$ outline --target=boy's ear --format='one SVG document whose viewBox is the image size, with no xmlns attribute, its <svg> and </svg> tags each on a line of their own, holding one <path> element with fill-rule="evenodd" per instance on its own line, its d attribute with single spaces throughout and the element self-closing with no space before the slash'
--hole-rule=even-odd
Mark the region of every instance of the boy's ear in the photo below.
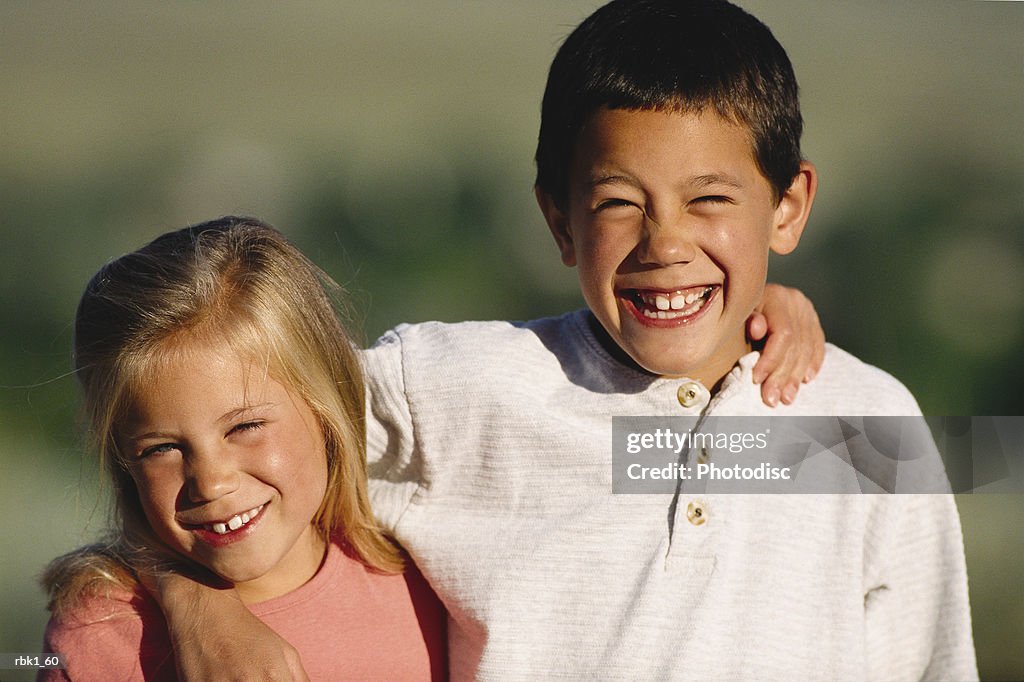
<svg viewBox="0 0 1024 682">
<path fill-rule="evenodd" d="M 800 170 L 783 196 L 775 210 L 774 223 L 770 241 L 771 250 L 781 255 L 788 254 L 796 248 L 808 219 L 816 192 L 818 179 L 815 165 L 804 160 L 800 165 Z"/>
<path fill-rule="evenodd" d="M 538 186 L 534 186 L 537 201 L 560 251 L 562 262 L 569 267 L 576 266 L 576 258 L 575 247 L 569 226 L 568 213 L 558 207 L 553 197 Z"/>
</svg>

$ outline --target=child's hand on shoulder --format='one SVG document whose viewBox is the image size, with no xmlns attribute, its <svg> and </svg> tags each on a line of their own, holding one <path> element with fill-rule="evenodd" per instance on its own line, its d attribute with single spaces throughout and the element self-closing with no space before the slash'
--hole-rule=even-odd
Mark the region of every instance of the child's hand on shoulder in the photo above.
<svg viewBox="0 0 1024 682">
<path fill-rule="evenodd" d="M 748 320 L 748 335 L 752 341 L 765 340 L 764 347 L 753 371 L 753 382 L 760 384 L 763 402 L 773 407 L 779 403 L 792 404 L 802 383 L 813 380 L 823 364 L 825 336 L 812 302 L 799 290 L 769 283 L 765 287 L 761 302 Z"/>
<path fill-rule="evenodd" d="M 233 590 L 210 588 L 178 574 L 167 574 L 158 579 L 145 580 L 146 587 L 154 594 L 164 611 L 174 650 L 179 677 L 190 682 L 208 680 L 269 680 L 287 682 L 308 682 L 298 651 L 246 608 Z"/>
</svg>

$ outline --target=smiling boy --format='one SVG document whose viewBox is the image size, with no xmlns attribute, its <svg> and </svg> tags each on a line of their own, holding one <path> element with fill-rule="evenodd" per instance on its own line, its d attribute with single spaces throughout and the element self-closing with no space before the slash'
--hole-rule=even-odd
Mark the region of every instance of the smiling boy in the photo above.
<svg viewBox="0 0 1024 682">
<path fill-rule="evenodd" d="M 538 183 L 537 197 L 566 265 L 578 267 L 583 297 L 609 338 L 609 347 L 621 351 L 649 373 L 666 376 L 689 375 L 711 388 L 750 350 L 744 323 L 761 297 L 767 273 L 768 250 L 785 255 L 795 248 L 808 218 L 817 182 L 814 166 L 801 161 L 790 185 L 781 191 L 772 187 L 752 157 L 750 130 L 713 112 L 673 110 L 671 102 L 665 109 L 641 110 L 599 108 L 581 129 L 569 173 L 568 197 L 556 197 Z"/>
<path fill-rule="evenodd" d="M 766 27 L 746 12 L 720 0 L 615 0 L 592 14 L 567 38 L 554 59 L 546 86 L 537 154 L 536 196 L 565 264 L 577 268 L 587 310 L 525 323 L 425 324 L 399 327 L 366 353 L 370 402 L 368 453 L 384 453 L 370 468 L 374 510 L 426 575 L 449 610 L 450 671 L 454 679 L 976 679 L 962 541 L 956 509 L 949 495 L 706 495 L 679 488 L 674 496 L 612 494 L 612 420 L 613 416 L 920 415 L 915 399 L 895 378 L 830 345 L 820 373 L 790 405 L 763 405 L 752 375 L 757 356 L 743 326 L 765 286 L 769 251 L 784 255 L 796 248 L 813 204 L 818 174 L 800 153 L 801 120 L 795 76 L 786 53 Z"/>
</svg>

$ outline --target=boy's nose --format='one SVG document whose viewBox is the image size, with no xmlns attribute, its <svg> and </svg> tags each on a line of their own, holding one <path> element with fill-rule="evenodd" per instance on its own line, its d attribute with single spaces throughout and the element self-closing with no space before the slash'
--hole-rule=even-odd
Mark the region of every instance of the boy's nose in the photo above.
<svg viewBox="0 0 1024 682">
<path fill-rule="evenodd" d="M 680 263 L 687 263 L 693 261 L 696 257 L 697 249 L 693 240 L 692 229 L 682 224 L 661 225 L 645 213 L 644 235 L 637 249 L 637 255 L 641 263 L 652 265 L 665 266 Z"/>
<path fill-rule="evenodd" d="M 239 474 L 237 468 L 231 464 L 229 458 L 225 457 L 220 453 L 192 453 L 186 474 L 188 497 L 193 502 L 204 502 L 214 500 L 237 490 L 239 486 Z"/>
</svg>

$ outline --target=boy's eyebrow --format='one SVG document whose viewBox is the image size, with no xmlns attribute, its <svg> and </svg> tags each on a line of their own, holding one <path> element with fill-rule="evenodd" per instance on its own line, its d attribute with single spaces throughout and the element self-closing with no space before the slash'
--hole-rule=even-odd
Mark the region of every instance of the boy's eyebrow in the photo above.
<svg viewBox="0 0 1024 682">
<path fill-rule="evenodd" d="M 598 172 L 591 176 L 585 184 L 587 189 L 592 190 L 603 185 L 619 185 L 623 184 L 639 188 L 640 184 L 636 179 L 628 175 L 608 173 L 607 174 Z"/>
<path fill-rule="evenodd" d="M 742 189 L 743 185 L 739 180 L 726 173 L 707 173 L 693 176 L 685 180 L 685 185 L 702 189 L 715 185 L 722 185 L 736 189 Z M 626 185 L 637 188 L 642 186 L 638 180 L 629 175 L 614 173 L 596 174 L 590 177 L 586 183 L 586 189 L 591 190 L 603 185 Z"/>
<path fill-rule="evenodd" d="M 700 188 L 705 188 L 714 185 L 723 185 L 737 189 L 742 189 L 743 185 L 738 180 L 727 174 L 713 173 L 694 176 L 690 178 L 689 183 L 690 184 Z"/>
</svg>

